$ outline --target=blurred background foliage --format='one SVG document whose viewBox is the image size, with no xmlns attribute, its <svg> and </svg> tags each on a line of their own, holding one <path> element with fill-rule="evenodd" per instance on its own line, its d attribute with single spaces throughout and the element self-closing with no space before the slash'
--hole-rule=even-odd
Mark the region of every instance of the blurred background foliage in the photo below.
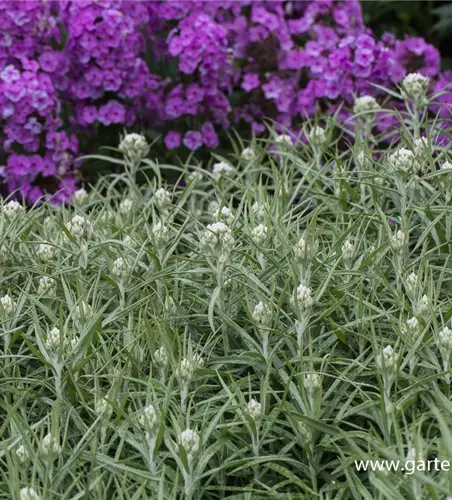
<svg viewBox="0 0 452 500">
<path fill-rule="evenodd" d="M 452 69 L 452 1 L 419 0 L 415 1 L 409 0 L 400 1 L 388 0 L 363 0 L 362 5 L 365 24 L 371 28 L 375 34 L 380 35 L 385 32 L 392 32 L 399 38 L 403 38 L 404 35 L 424 37 L 430 43 L 434 44 L 441 51 L 443 69 Z"/>
</svg>

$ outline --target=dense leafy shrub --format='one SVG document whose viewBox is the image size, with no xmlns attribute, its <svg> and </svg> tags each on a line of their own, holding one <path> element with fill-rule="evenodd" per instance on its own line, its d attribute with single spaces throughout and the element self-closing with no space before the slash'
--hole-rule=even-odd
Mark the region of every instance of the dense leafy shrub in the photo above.
<svg viewBox="0 0 452 500">
<path fill-rule="evenodd" d="M 451 232 L 452 164 L 448 149 L 432 142 L 433 132 L 412 109 L 427 107 L 425 78 L 416 74 L 405 81 L 404 137 L 384 152 L 368 132 L 379 106 L 370 98 L 357 100 L 356 131 L 342 130 L 351 147 L 343 153 L 331 133 L 333 125 L 304 124 L 307 144 L 293 144 L 289 135 L 236 147 L 237 155 L 218 159 L 208 171 L 189 163 L 181 168 L 142 158 L 149 152 L 145 140 L 136 134 L 123 138 L 119 148 L 125 160 L 103 156 L 105 162 L 121 163 L 123 174 L 104 179 L 96 190 L 76 192 L 74 207 L 45 205 L 27 210 L 16 201 L 2 202 L 0 214 L 0 329 L 0 491 L 9 498 L 103 498 L 203 499 L 230 498 L 362 498 L 401 499 L 445 498 L 450 491 L 449 472 L 421 472 L 428 459 L 450 460 L 452 452 L 450 383 L 452 342 L 451 317 Z M 416 474 L 391 470 L 359 471 L 353 461 L 362 459 L 415 460 Z M 162 180 L 166 169 L 176 173 L 180 181 L 170 187 Z M 133 181 L 139 166 L 150 178 L 140 187 Z"/>
<path fill-rule="evenodd" d="M 439 76 L 440 52 L 420 38 L 397 40 L 389 33 L 378 39 L 364 26 L 359 3 L 355 0 L 302 2 L 228 2 L 178 1 L 164 2 L 82 1 L 0 2 L 0 20 L 3 30 L 0 48 L 0 115 L 5 166 L 2 174 L 9 190 L 16 190 L 31 203 L 47 192 L 63 189 L 53 200 L 67 198 L 75 189 L 77 138 L 103 136 L 106 127 L 132 127 L 144 127 L 164 134 L 164 143 L 168 149 L 183 147 L 192 150 L 218 147 L 219 133 L 233 126 L 259 134 L 265 133 L 265 118 L 297 135 L 305 118 L 320 113 L 338 113 L 342 121 L 350 116 L 350 107 L 356 96 L 382 94 L 374 84 L 391 87 L 409 72 L 418 71 L 430 77 L 432 86 L 444 87 L 450 80 L 450 74 Z M 376 124 L 383 129 L 394 124 L 382 117 Z M 442 113 L 450 117 L 450 111 L 443 105 Z"/>
</svg>

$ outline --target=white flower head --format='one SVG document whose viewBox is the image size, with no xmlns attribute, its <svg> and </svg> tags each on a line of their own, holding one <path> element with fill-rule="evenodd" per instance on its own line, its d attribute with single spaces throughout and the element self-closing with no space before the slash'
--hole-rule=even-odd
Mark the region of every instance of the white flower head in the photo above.
<svg viewBox="0 0 452 500">
<path fill-rule="evenodd" d="M 294 253 L 296 258 L 300 260 L 309 259 L 312 250 L 311 246 L 307 240 L 303 237 L 301 237 L 297 243 L 294 248 Z"/>
<path fill-rule="evenodd" d="M 202 172 L 197 170 L 193 170 L 188 174 L 187 179 L 188 182 L 200 182 L 202 181 L 204 177 Z"/>
<path fill-rule="evenodd" d="M 246 406 L 246 411 L 250 417 L 254 420 L 259 420 L 262 416 L 262 407 L 261 403 L 252 398 L 253 399 L 250 399 Z"/>
<path fill-rule="evenodd" d="M 214 219 L 218 221 L 222 221 L 229 225 L 233 223 L 235 217 L 233 212 L 228 208 L 228 207 L 224 206 L 220 209 L 219 207 L 214 211 L 213 215 Z"/>
<path fill-rule="evenodd" d="M 83 205 L 87 200 L 89 196 L 88 195 L 87 191 L 83 188 L 81 188 L 74 193 L 74 203 L 77 205 Z"/>
<path fill-rule="evenodd" d="M 381 109 L 380 106 L 374 97 L 366 95 L 361 97 L 356 98 L 354 102 L 354 110 L 353 108 L 355 114 L 364 113 L 373 113 L 377 112 Z"/>
<path fill-rule="evenodd" d="M 382 351 L 378 356 L 377 354 L 376 361 L 377 365 L 380 370 L 385 370 L 390 372 L 393 371 L 396 367 L 398 359 L 398 355 L 393 350 L 392 346 L 388 345 Z"/>
<path fill-rule="evenodd" d="M 272 312 L 269 306 L 261 301 L 254 307 L 252 315 L 253 321 L 259 325 L 267 326 L 271 323 L 272 317 Z"/>
<path fill-rule="evenodd" d="M 41 451 L 44 456 L 55 456 L 60 453 L 61 449 L 58 438 L 53 436 L 49 433 L 42 439 L 40 447 Z"/>
<path fill-rule="evenodd" d="M 390 241 L 390 245 L 393 250 L 397 252 L 400 252 L 404 247 L 406 243 L 406 236 L 404 232 L 400 230 L 397 231 L 397 232 L 392 235 Z"/>
<path fill-rule="evenodd" d="M 416 317 L 412 317 L 408 319 L 407 318 L 405 329 L 406 334 L 414 338 L 415 338 L 420 331 L 420 326 L 418 321 Z"/>
<path fill-rule="evenodd" d="M 7 204 L 2 207 L 2 211 L 3 213 L 7 218 L 12 219 L 16 217 L 21 214 L 24 210 L 24 208 L 20 203 L 15 200 L 10 200 Z"/>
<path fill-rule="evenodd" d="M 250 236 L 253 241 L 256 245 L 261 245 L 266 241 L 267 237 L 268 230 L 266 225 L 260 224 L 252 230 Z"/>
<path fill-rule="evenodd" d="M 190 382 L 198 368 L 202 368 L 204 364 L 204 359 L 199 355 L 195 353 L 189 358 L 183 358 L 179 365 L 177 369 L 176 374 L 182 383 L 186 383 Z"/>
<path fill-rule="evenodd" d="M 49 244 L 45 243 L 42 243 L 38 245 L 37 254 L 38 258 L 44 262 L 49 262 L 53 260 L 55 255 L 55 247 Z"/>
<path fill-rule="evenodd" d="M 267 213 L 267 208 L 266 204 L 261 204 L 257 201 L 255 201 L 251 207 L 251 211 L 254 216 L 256 219 L 261 220 L 265 220 Z"/>
<path fill-rule="evenodd" d="M 153 201 L 157 208 L 161 210 L 166 210 L 171 204 L 172 195 L 169 191 L 163 188 L 159 188 L 154 194 Z"/>
<path fill-rule="evenodd" d="M 212 174 L 215 180 L 218 181 L 223 177 L 226 176 L 230 176 L 234 173 L 234 169 L 229 163 L 222 161 L 221 162 L 215 163 L 212 168 Z"/>
<path fill-rule="evenodd" d="M 112 268 L 112 275 L 119 279 L 123 279 L 129 275 L 130 273 L 130 269 L 126 261 L 122 257 L 118 257 L 113 263 Z"/>
<path fill-rule="evenodd" d="M 81 300 L 76 306 L 74 310 L 73 317 L 74 320 L 85 320 L 89 319 L 92 315 L 93 312 L 91 306 L 83 300 Z"/>
<path fill-rule="evenodd" d="M 25 487 L 20 489 L 19 496 L 20 500 L 41 500 L 41 498 L 35 490 L 31 487 Z"/>
<path fill-rule="evenodd" d="M 341 248 L 342 254 L 343 259 L 348 262 L 349 262 L 353 259 L 355 252 L 355 248 L 353 244 L 349 239 L 345 240 Z"/>
<path fill-rule="evenodd" d="M 179 445 L 186 451 L 188 458 L 192 458 L 194 454 L 198 451 L 200 443 L 200 439 L 198 434 L 194 431 L 190 429 L 186 429 L 179 435 L 178 440 Z"/>
<path fill-rule="evenodd" d="M 29 455 L 29 454 L 27 450 L 23 444 L 16 449 L 15 453 L 19 463 L 23 464 L 28 461 Z"/>
<path fill-rule="evenodd" d="M 153 357 L 155 364 L 164 368 L 168 365 L 169 360 L 167 352 L 164 346 L 161 346 L 160 348 L 155 351 Z"/>
<path fill-rule="evenodd" d="M 422 155 L 428 152 L 429 145 L 426 137 L 421 137 L 417 139 L 416 139 L 413 144 L 414 153 L 417 155 Z"/>
<path fill-rule="evenodd" d="M 419 165 L 418 161 L 414 152 L 406 148 L 399 148 L 393 153 L 389 156 L 389 162 L 392 167 L 398 170 L 409 171 L 413 171 L 418 169 Z"/>
<path fill-rule="evenodd" d="M 409 294 L 413 294 L 416 290 L 418 283 L 418 277 L 416 273 L 412 272 L 407 277 L 405 281 L 405 287 L 407 291 Z"/>
<path fill-rule="evenodd" d="M 121 141 L 119 145 L 119 149 L 131 162 L 136 163 L 142 160 L 149 152 L 149 146 L 144 136 L 139 134 L 131 133 L 126 135 Z"/>
<path fill-rule="evenodd" d="M 164 247 L 169 240 L 170 236 L 170 229 L 163 222 L 159 221 L 153 225 L 152 229 L 152 233 L 154 238 L 155 244 L 159 247 Z"/>
<path fill-rule="evenodd" d="M 444 171 L 445 172 L 452 173 L 452 163 L 448 161 L 446 161 L 440 166 L 440 170 Z"/>
<path fill-rule="evenodd" d="M 75 215 L 70 222 L 68 222 L 66 226 L 67 230 L 71 233 L 72 237 L 76 239 L 86 238 L 90 236 L 92 232 L 92 225 L 90 221 L 79 215 Z"/>
<path fill-rule="evenodd" d="M 324 129 L 316 124 L 307 134 L 308 141 L 316 146 L 320 146 L 324 145 L 327 141 L 326 133 Z"/>
<path fill-rule="evenodd" d="M 44 276 L 39 279 L 38 294 L 40 295 L 44 295 L 50 297 L 54 297 L 56 294 L 57 283 L 54 279 L 50 277 Z"/>
<path fill-rule="evenodd" d="M 309 373 L 305 375 L 304 380 L 304 387 L 306 391 L 312 393 L 320 389 L 322 385 L 322 383 L 320 375 L 316 373 Z"/>
<path fill-rule="evenodd" d="M 156 411 L 153 405 L 151 403 L 143 409 L 139 418 L 139 422 L 142 427 L 149 433 L 154 432 L 158 424 L 158 419 Z"/>
<path fill-rule="evenodd" d="M 448 353 L 452 352 L 452 330 L 448 327 L 446 326 L 445 328 L 438 333 L 438 339 L 437 341 L 440 349 Z"/>
<path fill-rule="evenodd" d="M 222 222 L 217 222 L 208 225 L 201 238 L 201 246 L 210 252 L 212 255 L 217 257 L 221 260 L 225 260 L 233 248 L 235 241 L 231 230 L 228 225 Z"/>
<path fill-rule="evenodd" d="M 251 147 L 246 147 L 241 153 L 241 158 L 246 161 L 252 161 L 256 156 L 255 150 Z"/>
<path fill-rule="evenodd" d="M 405 99 L 410 99 L 419 104 L 425 104 L 426 99 L 426 95 L 428 91 L 430 79 L 429 78 L 419 73 L 411 73 L 406 75 L 402 82 L 402 94 Z"/>
<path fill-rule="evenodd" d="M 134 203 L 133 199 L 129 198 L 124 198 L 126 199 L 122 200 L 119 206 L 119 213 L 124 216 L 129 216 L 132 212 L 134 207 Z"/>
<path fill-rule="evenodd" d="M 15 310 L 16 308 L 16 304 L 14 300 L 7 294 L 6 295 L 1 297 L 0 300 L 0 314 L 2 314 L 6 316 L 11 316 Z"/>
<path fill-rule="evenodd" d="M 430 300 L 426 294 L 424 294 L 419 300 L 417 304 L 417 313 L 419 316 L 424 317 L 428 315 L 430 311 L 430 308 L 431 304 Z"/>
<path fill-rule="evenodd" d="M 303 284 L 301 284 L 297 287 L 294 298 L 293 295 L 290 299 L 293 307 L 297 307 L 302 310 L 306 310 L 312 307 L 314 301 L 312 295 L 311 289 Z"/>
<path fill-rule="evenodd" d="M 294 146 L 294 143 L 290 135 L 286 134 L 283 134 L 276 136 L 274 140 L 276 144 L 285 144 L 290 146 Z"/>
<path fill-rule="evenodd" d="M 66 340 L 64 335 L 64 333 L 62 337 L 60 331 L 57 327 L 53 327 L 50 331 L 47 336 L 46 343 L 45 342 L 46 348 L 50 351 L 54 351 L 58 350 L 61 344 L 62 341 L 64 346 Z"/>
</svg>

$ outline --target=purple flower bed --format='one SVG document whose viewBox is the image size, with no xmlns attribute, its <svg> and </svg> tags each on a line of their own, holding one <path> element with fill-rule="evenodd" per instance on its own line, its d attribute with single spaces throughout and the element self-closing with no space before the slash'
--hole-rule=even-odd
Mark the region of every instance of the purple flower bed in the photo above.
<svg viewBox="0 0 452 500">
<path fill-rule="evenodd" d="M 244 126 L 256 134 L 265 133 L 264 118 L 271 119 L 281 127 L 296 132 L 306 117 L 340 110 L 340 118 L 347 119 L 355 96 L 383 94 L 372 83 L 391 88 L 408 73 L 416 71 L 430 77 L 433 91 L 440 91 L 452 81 L 451 72 L 440 73 L 440 52 L 420 38 L 397 40 L 389 33 L 378 39 L 364 26 L 359 3 L 354 0 L 335 2 L 329 0 L 264 2 L 240 1 L 219 2 L 185 1 L 155 2 L 79 1 L 0 1 L 0 22 L 3 29 L 0 38 L 0 148 L 5 165 L 0 172 L 8 191 L 18 190 L 31 204 L 47 193 L 59 192 L 54 201 L 68 200 L 76 187 L 79 147 L 77 139 L 81 134 L 95 136 L 109 126 L 152 128 L 162 133 L 165 148 L 217 148 L 220 133 L 232 126 Z M 441 117 L 450 117 L 451 93 L 442 96 Z M 380 128 L 387 127 L 390 121 L 381 119 Z"/>
</svg>

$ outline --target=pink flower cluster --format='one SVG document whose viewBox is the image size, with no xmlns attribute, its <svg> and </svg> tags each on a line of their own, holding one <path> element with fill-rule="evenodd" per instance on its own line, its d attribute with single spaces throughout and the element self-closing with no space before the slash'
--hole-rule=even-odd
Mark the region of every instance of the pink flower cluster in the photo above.
<svg viewBox="0 0 452 500">
<path fill-rule="evenodd" d="M 392 87 L 410 72 L 417 71 L 431 77 L 433 91 L 445 90 L 452 80 L 451 72 L 440 73 L 439 52 L 421 38 L 396 39 L 389 33 L 378 39 L 364 25 L 358 0 L 272 1 L 185 1 L 147 2 L 114 0 L 0 1 L 0 157 L 4 162 L 0 175 L 9 191 L 17 191 L 30 202 L 56 192 L 55 201 L 68 200 L 76 187 L 78 146 L 76 137 L 99 135 L 99 143 L 106 127 L 149 127 L 164 135 L 164 144 L 169 149 L 184 147 L 194 151 L 201 147 L 216 148 L 219 144 L 219 133 L 233 126 L 244 126 L 258 135 L 265 132 L 264 119 L 271 119 L 280 127 L 296 132 L 305 118 L 320 113 L 334 113 L 340 108 L 340 117 L 347 119 L 355 96 L 382 94 L 373 84 Z M 439 110 L 442 118 L 451 118 L 451 92 L 442 94 Z M 380 129 L 388 125 L 381 119 Z"/>
</svg>

